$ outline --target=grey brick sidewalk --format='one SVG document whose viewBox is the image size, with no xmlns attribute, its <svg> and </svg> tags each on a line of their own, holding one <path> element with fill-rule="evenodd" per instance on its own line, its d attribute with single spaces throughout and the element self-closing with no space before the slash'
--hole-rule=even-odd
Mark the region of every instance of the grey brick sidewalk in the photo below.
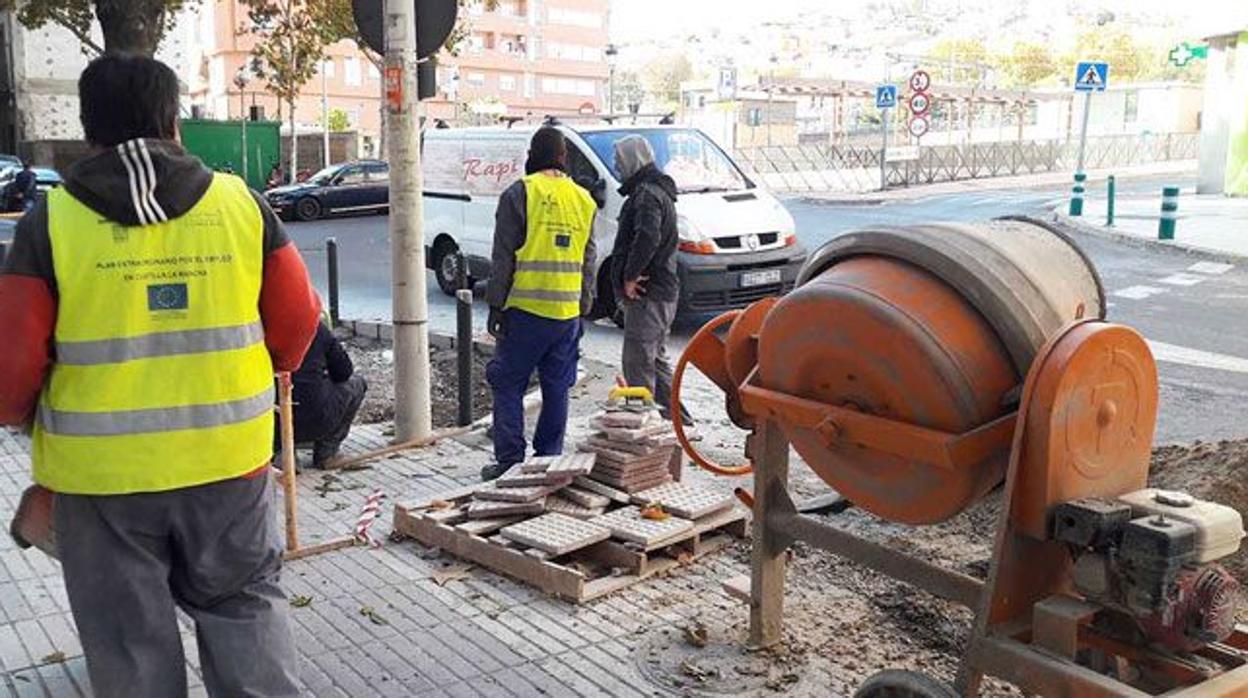
<svg viewBox="0 0 1248 698">
<path fill-rule="evenodd" d="M 287 564 L 283 579 L 289 594 L 311 597 L 311 604 L 291 610 L 301 656 L 300 676 L 309 696 L 480 696 L 669 695 L 642 676 L 634 660 L 635 647 L 656 629 L 677 627 L 692 617 L 738 627 L 745 620 L 745 608 L 719 590 L 719 581 L 746 571 L 729 551 L 586 606 L 572 606 L 500 576 L 475 568 L 468 579 L 437 585 L 431 575 L 453 561 L 407 541 L 387 543 L 379 550 L 356 547 Z M 37 551 L 18 551 L 7 536 L 0 536 L 0 660 L 4 687 L 11 695 L 90 695 L 86 673 L 57 564 Z M 374 531 L 381 538 L 390 532 L 392 504 L 398 499 L 436 493 L 473 480 L 490 457 L 485 450 L 451 440 L 428 449 L 377 462 L 372 469 L 329 477 L 315 470 L 299 476 L 301 541 L 305 545 L 349 533 L 368 493 L 380 488 L 389 498 Z M 0 432 L 1 522 L 9 521 L 20 493 L 30 480 L 26 440 Z M 344 449 L 349 455 L 382 447 L 389 441 L 376 427 L 359 428 Z M 184 617 L 183 634 L 193 695 L 203 695 L 191 627 Z"/>
</svg>

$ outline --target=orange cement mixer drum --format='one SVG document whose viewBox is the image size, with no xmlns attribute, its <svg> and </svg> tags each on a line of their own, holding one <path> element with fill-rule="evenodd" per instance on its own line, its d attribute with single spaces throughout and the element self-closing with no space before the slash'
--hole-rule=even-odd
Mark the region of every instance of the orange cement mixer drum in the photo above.
<svg viewBox="0 0 1248 698">
<path fill-rule="evenodd" d="M 901 422 L 955 434 L 965 433 L 1011 412 L 1010 397 L 1022 381 L 1009 354 L 988 322 L 958 293 L 934 275 L 906 262 L 879 256 L 861 256 L 842 260 L 780 301 L 768 315 L 759 336 L 759 384 L 768 389 Z M 957 514 L 1001 481 L 1008 461 L 1008 447 L 978 463 L 952 469 L 882 453 L 845 440 L 831 444 L 813 430 L 784 423 L 784 431 L 800 455 L 823 480 L 860 507 L 886 519 L 909 524 L 935 523 Z"/>
</svg>

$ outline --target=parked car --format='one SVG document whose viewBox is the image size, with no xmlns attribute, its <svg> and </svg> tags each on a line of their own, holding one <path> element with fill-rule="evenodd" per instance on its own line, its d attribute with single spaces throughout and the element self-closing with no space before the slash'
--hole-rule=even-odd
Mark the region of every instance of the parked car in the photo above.
<svg viewBox="0 0 1248 698">
<path fill-rule="evenodd" d="M 383 212 L 389 209 L 389 172 L 387 163 L 376 160 L 361 160 L 330 166 L 312 175 L 305 181 L 270 189 L 264 193 L 268 203 L 281 218 L 288 220 L 293 219 L 308 221 L 332 215 L 367 212 Z"/>
<path fill-rule="evenodd" d="M 614 143 L 625 136 L 639 135 L 650 141 L 660 167 L 676 181 L 679 191 L 677 206 L 679 233 L 678 271 L 681 284 L 680 312 L 705 314 L 741 307 L 764 297 L 781 295 L 792 289 L 807 255 L 797 240 L 794 219 L 774 197 L 745 174 L 726 152 L 698 129 L 667 125 L 597 125 L 586 127 L 561 124 L 569 143 L 570 175 L 601 204 L 594 231 L 598 254 L 596 317 L 616 317 L 616 302 L 609 278 L 610 258 L 623 197 L 617 192 L 621 185 L 614 161 Z M 489 277 L 495 211 L 500 194 L 522 175 L 529 141 L 536 127 L 516 126 L 509 128 L 434 129 L 425 132 L 423 150 L 425 232 L 431 244 L 426 257 L 443 292 L 454 294 L 458 273 L 457 252 L 464 252 L 471 281 L 481 281 Z"/>
</svg>

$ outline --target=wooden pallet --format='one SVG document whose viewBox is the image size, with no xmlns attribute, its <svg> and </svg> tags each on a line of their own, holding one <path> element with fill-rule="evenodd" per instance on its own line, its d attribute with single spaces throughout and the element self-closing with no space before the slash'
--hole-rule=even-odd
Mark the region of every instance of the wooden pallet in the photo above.
<svg viewBox="0 0 1248 698">
<path fill-rule="evenodd" d="M 649 577 L 690 563 L 705 555 L 721 550 L 732 542 L 733 538 L 743 538 L 749 533 L 744 509 L 734 508 L 699 520 L 687 533 L 649 548 L 612 539 L 603 541 L 561 556 L 553 557 L 505 540 L 500 536 L 482 537 L 440 522 L 419 508 L 420 503 L 395 505 L 394 529 L 428 546 L 437 548 L 528 584 L 574 603 L 584 603 L 635 584 Z M 450 500 L 462 505 L 467 495 Z"/>
</svg>

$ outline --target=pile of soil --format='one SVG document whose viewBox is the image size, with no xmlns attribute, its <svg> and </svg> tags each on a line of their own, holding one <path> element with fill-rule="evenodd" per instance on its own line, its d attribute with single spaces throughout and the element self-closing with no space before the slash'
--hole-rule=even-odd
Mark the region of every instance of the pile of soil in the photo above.
<svg viewBox="0 0 1248 698">
<path fill-rule="evenodd" d="M 355 421 L 362 424 L 386 423 L 394 420 L 394 369 L 391 342 L 361 337 L 354 337 L 343 341 L 357 372 L 367 380 L 369 389 Z M 458 411 L 458 362 L 456 350 L 432 348 L 431 353 L 431 392 L 433 425 L 436 429 L 456 426 Z M 474 349 L 473 356 L 473 421 L 489 414 L 492 408 L 492 395 L 485 377 L 485 367 L 490 359 Z"/>
</svg>

